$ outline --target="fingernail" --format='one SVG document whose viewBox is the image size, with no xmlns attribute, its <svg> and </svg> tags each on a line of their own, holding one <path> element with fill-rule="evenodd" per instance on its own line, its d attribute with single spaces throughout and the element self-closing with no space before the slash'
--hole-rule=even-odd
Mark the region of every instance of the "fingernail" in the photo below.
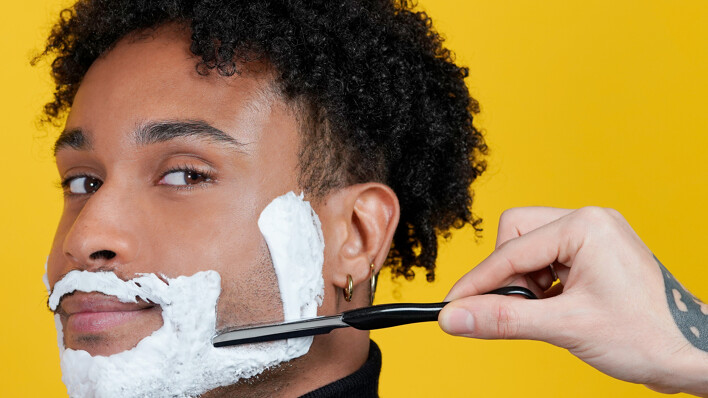
<svg viewBox="0 0 708 398">
<path fill-rule="evenodd" d="M 467 310 L 459 308 L 454 308 L 444 313 L 440 321 L 442 329 L 451 334 L 468 334 L 474 332 L 474 319 L 472 314 Z"/>
</svg>

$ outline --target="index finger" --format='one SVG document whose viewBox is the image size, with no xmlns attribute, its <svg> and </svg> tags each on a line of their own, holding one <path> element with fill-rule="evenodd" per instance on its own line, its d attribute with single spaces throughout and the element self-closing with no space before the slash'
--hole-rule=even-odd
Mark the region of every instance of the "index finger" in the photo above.
<svg viewBox="0 0 708 398">
<path fill-rule="evenodd" d="M 569 209 L 537 206 L 539 207 L 521 207 L 508 209 L 502 213 L 499 220 L 496 244 L 497 248 L 507 241 L 525 234 L 542 226 L 550 223 L 573 212 L 573 210 Z"/>
<path fill-rule="evenodd" d="M 496 249 L 493 253 L 460 279 L 453 287 L 446 297 L 446 301 L 468 296 L 481 294 L 502 286 L 508 285 L 522 275 L 542 269 L 557 260 L 570 266 L 575 255 L 581 246 L 583 235 L 565 227 L 567 220 L 565 216 L 519 237 L 509 240 Z"/>
</svg>

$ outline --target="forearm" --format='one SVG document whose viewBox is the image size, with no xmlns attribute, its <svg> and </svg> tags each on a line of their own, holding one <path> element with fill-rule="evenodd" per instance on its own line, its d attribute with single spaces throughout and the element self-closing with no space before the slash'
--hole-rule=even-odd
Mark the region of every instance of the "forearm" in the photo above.
<svg viewBox="0 0 708 398">
<path fill-rule="evenodd" d="M 704 397 L 708 397 L 708 306 L 688 291 L 655 257 L 661 269 L 664 282 L 666 298 L 674 322 L 687 341 L 686 346 L 670 358 L 673 366 L 667 367 L 666 385 L 677 388 L 680 392 L 685 392 Z"/>
</svg>

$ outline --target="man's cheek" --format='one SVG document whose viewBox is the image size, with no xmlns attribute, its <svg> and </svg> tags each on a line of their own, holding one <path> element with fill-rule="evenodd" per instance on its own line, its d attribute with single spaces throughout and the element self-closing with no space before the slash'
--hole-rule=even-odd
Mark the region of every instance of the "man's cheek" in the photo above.
<svg viewBox="0 0 708 398">
<path fill-rule="evenodd" d="M 222 291 L 217 306 L 217 330 L 234 327 L 250 325 L 267 322 L 277 322 L 283 320 L 282 303 L 278 283 L 268 251 L 264 241 L 261 241 L 260 255 L 254 265 L 250 265 L 236 275 L 232 276 L 225 274 L 222 280 Z"/>
<path fill-rule="evenodd" d="M 318 217 L 308 202 L 303 200 L 303 196 L 290 192 L 273 200 L 262 212 L 257 223 L 262 237 L 259 241 L 257 259 L 252 261 L 234 262 L 229 269 L 222 269 L 222 291 L 218 305 L 217 330 L 222 329 L 271 322 L 281 322 L 317 316 L 317 307 L 322 304 L 324 285 L 322 273 L 324 254 L 324 242 L 320 222 Z"/>
</svg>

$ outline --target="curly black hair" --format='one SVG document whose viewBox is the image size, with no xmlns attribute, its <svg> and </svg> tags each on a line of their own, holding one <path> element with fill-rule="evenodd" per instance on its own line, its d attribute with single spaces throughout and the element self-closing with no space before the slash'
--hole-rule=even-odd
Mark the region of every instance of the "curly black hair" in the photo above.
<svg viewBox="0 0 708 398">
<path fill-rule="evenodd" d="M 307 193 L 319 198 L 334 189 L 361 182 L 376 181 L 388 184 L 397 194 L 401 207 L 401 217 L 386 264 L 395 276 L 414 278 L 413 266 L 425 267 L 427 280 L 433 281 L 439 236 L 448 237 L 450 229 L 470 224 L 479 232 L 481 220 L 473 215 L 471 183 L 485 170 L 487 149 L 483 137 L 473 124 L 473 115 L 479 112 L 478 102 L 470 96 L 464 81 L 469 69 L 455 65 L 453 54 L 443 46 L 443 38 L 434 30 L 431 19 L 408 0 L 80 0 L 72 7 L 62 11 L 50 34 L 46 47 L 32 62 L 50 57 L 52 76 L 56 84 L 53 101 L 45 106 L 42 120 L 58 124 L 69 109 L 83 77 L 93 62 L 129 33 L 155 28 L 166 23 L 181 23 L 191 30 L 191 52 L 200 59 L 194 66 L 200 74 L 214 72 L 228 76 L 238 73 L 240 67 L 255 59 L 264 59 L 276 69 L 276 84 L 286 100 L 301 104 L 306 116 L 302 122 L 299 181 Z"/>
</svg>

